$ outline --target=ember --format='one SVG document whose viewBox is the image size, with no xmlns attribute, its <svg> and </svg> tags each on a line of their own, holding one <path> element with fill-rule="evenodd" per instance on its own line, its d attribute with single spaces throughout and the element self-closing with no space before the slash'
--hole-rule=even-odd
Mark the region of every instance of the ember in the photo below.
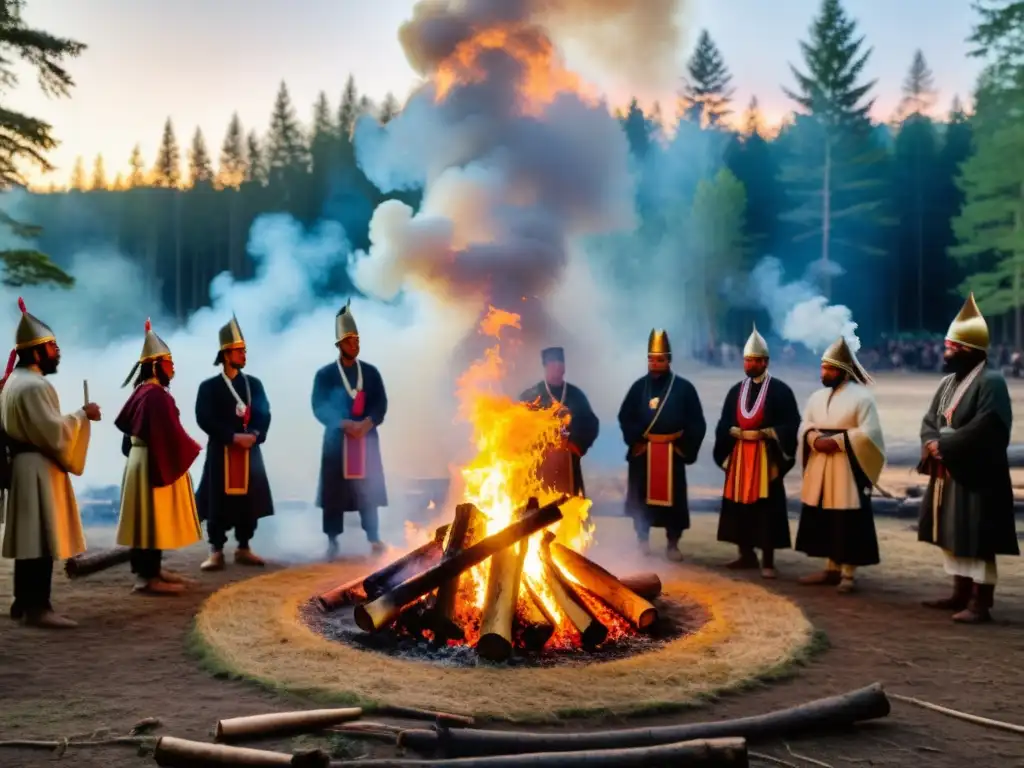
<svg viewBox="0 0 1024 768">
<path fill-rule="evenodd" d="M 493 661 L 507 660 L 515 650 L 536 651 L 546 648 L 594 648 L 649 629 L 658 618 L 656 607 L 580 553 L 591 543 L 590 501 L 581 497 L 559 497 L 541 481 L 538 470 L 548 450 L 560 447 L 570 416 L 555 405 L 545 410 L 513 400 L 500 392 L 505 371 L 498 342 L 503 327 L 518 327 L 519 316 L 491 307 L 480 327 L 481 333 L 497 341 L 459 380 L 460 415 L 471 424 L 476 455 L 461 471 L 464 503 L 457 505 L 452 521 L 434 532 L 432 539 L 376 573 L 321 595 L 318 601 L 325 610 L 343 604 L 355 604 L 355 622 L 365 633 L 399 632 L 430 640 L 439 645 L 470 645 L 481 657 Z"/>
</svg>

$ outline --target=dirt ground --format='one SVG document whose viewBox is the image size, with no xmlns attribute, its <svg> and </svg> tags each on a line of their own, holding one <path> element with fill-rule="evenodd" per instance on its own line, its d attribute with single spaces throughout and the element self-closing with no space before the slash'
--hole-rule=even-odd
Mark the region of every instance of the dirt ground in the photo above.
<svg viewBox="0 0 1024 768">
<path fill-rule="evenodd" d="M 309 706 L 309 702 L 210 675 L 185 651 L 193 616 L 203 598 L 227 582 L 253 573 L 230 567 L 224 574 L 202 576 L 201 587 L 185 597 L 152 598 L 129 595 L 130 577 L 125 566 L 76 582 L 55 575 L 55 605 L 82 624 L 77 630 L 58 633 L 27 629 L 0 616 L 0 739 L 57 739 L 107 728 L 123 734 L 142 717 L 158 717 L 164 733 L 205 741 L 218 718 Z M 993 626 L 970 627 L 953 624 L 948 615 L 918 607 L 919 601 L 948 591 L 935 549 L 917 543 L 906 521 L 879 520 L 883 565 L 863 571 L 861 592 L 842 597 L 830 589 L 801 587 L 794 580 L 818 565 L 790 552 L 778 557 L 782 576 L 769 588 L 798 601 L 812 622 L 826 633 L 832 646 L 787 680 L 724 698 L 699 710 L 636 721 L 627 724 L 698 721 L 754 714 L 881 682 L 891 691 L 990 718 L 1022 722 L 1020 699 L 1024 686 L 1024 563 L 1018 558 L 1003 558 Z M 969 761 L 978 768 L 1024 766 L 1024 736 L 983 728 L 895 701 L 890 718 L 845 734 L 821 735 L 789 742 L 751 747 L 795 766 L 901 766 L 957 768 Z M 698 516 L 683 545 L 689 561 L 716 567 L 732 553 L 714 540 L 715 516 Z M 75 748 L 62 759 L 75 766 L 102 768 L 153 764 L 126 746 Z M 921 392 L 909 394 L 894 384 L 892 397 L 879 393 L 883 408 L 893 414 L 924 407 L 937 381 L 931 376 Z M 47 751 L 0 748 L 0 767 L 47 765 L 57 759 Z M 196 574 L 205 550 L 200 546 L 167 555 L 168 566 Z M 624 520 L 603 517 L 598 523 L 598 543 L 631 540 Z M 0 560 L 0 607 L 10 601 L 10 561 Z M 379 754 L 379 748 L 345 742 L 340 745 L 355 754 Z M 110 531 L 88 531 L 90 546 L 104 546 Z M 900 428 L 911 437 L 916 429 L 908 415 Z M 673 566 L 656 558 L 649 567 L 664 572 Z M 594 720 L 572 723 L 577 728 L 598 725 Z"/>
</svg>

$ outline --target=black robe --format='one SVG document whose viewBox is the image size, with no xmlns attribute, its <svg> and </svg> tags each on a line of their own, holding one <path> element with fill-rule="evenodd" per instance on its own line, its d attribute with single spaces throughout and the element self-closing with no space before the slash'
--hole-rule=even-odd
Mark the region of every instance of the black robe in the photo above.
<svg viewBox="0 0 1024 768">
<path fill-rule="evenodd" d="M 673 444 L 677 459 L 673 464 L 673 503 L 671 507 L 652 506 L 647 504 L 647 467 L 646 452 L 637 452 L 639 448 L 646 448 L 644 436 L 658 408 L 650 408 L 652 398 L 663 399 L 673 375 L 669 372 L 660 376 L 648 374 L 634 382 L 621 405 L 618 417 L 624 441 L 627 447 L 628 479 L 625 511 L 628 516 L 645 515 L 651 527 L 663 527 L 686 531 L 690 525 L 685 466 L 695 463 L 706 432 L 706 423 L 697 391 L 688 380 L 677 375 L 670 395 L 656 422 L 649 431 L 654 434 L 682 434 Z"/>
<path fill-rule="evenodd" d="M 956 557 L 991 560 L 997 555 L 1020 555 L 1016 531 L 1013 493 L 1007 455 L 1012 421 L 1011 400 L 1005 380 L 999 372 L 983 370 L 969 386 L 953 413 L 951 424 L 947 424 L 943 411 L 948 408 L 957 384 L 953 376 L 946 377 L 940 385 L 922 422 L 921 433 L 922 445 L 937 439 L 944 468 L 947 472 L 938 507 L 938 537 L 934 536 L 936 479 L 932 476 L 922 499 L 918 536 L 920 541 L 935 544 Z M 925 474 L 933 475 L 934 460 L 928 456 L 918 469 Z"/>
<path fill-rule="evenodd" d="M 388 501 L 380 448 L 378 429 L 385 419 L 388 402 L 383 381 L 378 369 L 372 365 L 361 361 L 365 407 L 362 417 L 351 416 L 353 402 L 341 380 L 338 362 L 333 362 L 319 369 L 315 375 L 311 402 L 314 416 L 325 428 L 322 444 L 321 465 L 316 504 L 322 508 L 324 521 L 351 511 L 365 511 L 388 506 Z M 358 421 L 367 417 L 371 419 L 374 426 L 366 435 L 366 477 L 362 479 L 346 479 L 343 475 L 343 433 L 340 422 L 347 419 Z M 344 368 L 351 387 L 355 389 L 358 378 L 356 366 Z"/>
<path fill-rule="evenodd" d="M 244 403 L 247 399 L 246 380 L 251 394 L 249 432 L 257 436 L 256 444 L 250 449 L 248 494 L 227 496 L 224 492 L 224 447 L 232 443 L 234 435 L 245 431 L 242 418 L 236 414 L 237 403 L 221 375 L 205 380 L 198 388 L 195 410 L 197 424 L 208 437 L 202 477 L 196 495 L 197 509 L 200 520 L 208 521 L 215 518 L 225 531 L 233 529 L 237 521 L 246 516 L 253 520 L 272 515 L 274 511 L 271 491 L 260 446 L 265 442 L 271 421 L 270 405 L 261 380 L 240 372 L 232 381 L 232 386 Z"/>
<path fill-rule="evenodd" d="M 778 475 L 768 483 L 768 497 L 748 505 L 723 497 L 718 530 L 718 540 L 735 544 L 743 548 L 784 549 L 791 547 L 791 541 L 784 478 L 795 464 L 798 432 L 801 419 L 799 407 L 792 390 L 783 382 L 773 377 L 769 381 L 759 429 L 772 429 L 777 439 L 765 438 L 769 463 L 777 469 Z M 724 468 L 738 440 L 729 433 L 733 427 L 738 427 L 737 408 L 743 381 L 732 387 L 726 395 L 721 415 L 716 429 L 713 455 L 716 465 Z M 752 407 L 764 383 L 751 382 L 746 408 Z"/>
<path fill-rule="evenodd" d="M 571 416 L 568 428 L 568 440 L 579 452 L 572 451 L 572 478 L 565 477 L 556 472 L 554 477 L 549 478 L 557 490 L 570 495 L 585 495 L 585 487 L 581 466 L 581 459 L 588 451 L 598 437 L 599 429 L 599 421 L 581 389 L 567 382 L 560 387 L 551 387 L 551 395 L 543 381 L 520 394 L 520 402 L 533 404 L 540 408 L 550 408 L 553 402 L 552 395 L 559 400 Z"/>
</svg>

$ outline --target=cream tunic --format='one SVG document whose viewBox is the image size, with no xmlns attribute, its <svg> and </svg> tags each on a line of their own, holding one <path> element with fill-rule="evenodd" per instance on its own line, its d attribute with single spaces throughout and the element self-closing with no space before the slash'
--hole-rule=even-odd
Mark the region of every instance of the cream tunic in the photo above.
<svg viewBox="0 0 1024 768">
<path fill-rule="evenodd" d="M 6 501 L 6 520 L 2 548 L 3 558 L 30 559 L 49 555 L 56 559 L 67 559 L 84 551 L 86 547 L 81 521 L 69 473 L 79 476 L 84 472 L 92 426 L 82 410 L 62 416 L 57 392 L 42 374 L 32 369 L 18 368 L 12 372 L 0 394 L 0 419 L 10 439 L 35 446 L 39 452 L 19 453 L 13 458 L 11 485 Z"/>
<path fill-rule="evenodd" d="M 868 388 L 855 382 L 848 381 L 835 390 L 825 387 L 813 393 L 805 406 L 804 415 L 798 434 L 798 454 L 800 465 L 804 468 L 801 496 L 802 502 L 810 506 L 820 506 L 824 509 L 859 509 L 862 505 L 860 494 L 849 459 L 845 454 L 847 441 L 837 438 L 840 451 L 832 455 L 816 452 L 813 447 L 814 441 L 825 432 L 842 430 L 846 432 L 852 451 L 861 469 L 873 485 L 877 481 L 885 462 L 885 447 L 875 399 Z"/>
</svg>

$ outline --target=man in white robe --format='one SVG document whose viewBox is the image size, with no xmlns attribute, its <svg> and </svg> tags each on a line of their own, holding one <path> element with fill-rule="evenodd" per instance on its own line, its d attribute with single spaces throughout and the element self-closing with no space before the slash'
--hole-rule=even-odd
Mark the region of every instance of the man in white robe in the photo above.
<svg viewBox="0 0 1024 768">
<path fill-rule="evenodd" d="M 10 617 L 41 628 L 72 628 L 76 622 L 54 613 L 51 603 L 53 560 L 72 557 L 86 550 L 82 526 L 69 474 L 83 474 L 91 431 L 89 423 L 100 419 L 100 409 L 92 402 L 71 415 L 62 415 L 57 393 L 45 377 L 57 371 L 61 355 L 52 330 L 28 312 L 20 299 L 22 314 L 16 333 L 16 339 L 0 394 L 0 421 L 10 473 L 10 486 L 7 491 L 6 518 L 2 548 L 3 557 L 15 560 L 13 601 Z"/>
<path fill-rule="evenodd" d="M 801 497 L 802 507 L 795 549 L 813 557 L 827 558 L 824 571 L 799 579 L 804 584 L 837 586 L 841 594 L 855 590 L 856 567 L 880 563 L 880 559 L 871 503 L 871 493 L 885 463 L 885 447 L 875 400 L 867 386 L 872 381 L 844 339 L 840 338 L 822 355 L 821 379 L 824 386 L 809 397 L 798 433 L 798 460 L 803 469 Z"/>
</svg>

